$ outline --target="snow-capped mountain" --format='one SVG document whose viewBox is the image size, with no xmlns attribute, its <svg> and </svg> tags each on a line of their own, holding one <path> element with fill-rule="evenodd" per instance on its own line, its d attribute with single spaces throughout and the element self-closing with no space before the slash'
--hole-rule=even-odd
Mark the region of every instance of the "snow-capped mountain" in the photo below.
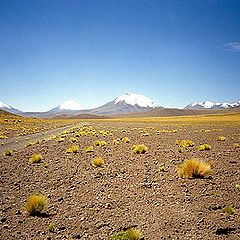
<svg viewBox="0 0 240 240">
<path fill-rule="evenodd" d="M 53 113 L 62 112 L 60 113 L 64 112 L 68 112 L 75 111 L 83 110 L 83 108 L 80 104 L 73 100 L 68 100 L 64 102 L 55 108 L 52 109 L 47 112 L 55 112 Z"/>
<path fill-rule="evenodd" d="M 236 107 L 240 106 L 240 100 L 238 101 L 233 103 L 229 103 L 223 102 L 225 103 L 213 102 L 209 101 L 197 102 L 199 103 L 195 102 L 190 104 L 185 107 L 185 109 L 224 109 Z"/>
<path fill-rule="evenodd" d="M 19 110 L 8 105 L 7 104 L 0 101 L 0 109 L 11 113 L 16 114 L 22 113 L 23 112 Z"/>
<path fill-rule="evenodd" d="M 136 105 L 140 107 L 149 108 L 153 108 L 158 107 L 156 103 L 154 103 L 154 101 L 147 97 L 146 96 L 133 93 L 126 93 L 116 98 L 114 101 L 116 104 L 121 102 L 127 104 L 134 106 Z"/>
<path fill-rule="evenodd" d="M 126 113 L 141 112 L 149 110 L 155 108 L 159 107 L 154 101 L 147 97 L 146 96 L 133 93 L 125 93 L 125 94 L 118 96 L 115 100 L 111 101 L 104 105 L 100 107 L 90 110 L 91 113 L 98 114 L 117 114 Z"/>
</svg>

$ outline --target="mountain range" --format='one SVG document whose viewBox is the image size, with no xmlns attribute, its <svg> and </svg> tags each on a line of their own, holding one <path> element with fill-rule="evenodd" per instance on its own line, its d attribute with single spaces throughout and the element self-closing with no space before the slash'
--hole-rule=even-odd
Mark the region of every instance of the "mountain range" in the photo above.
<svg viewBox="0 0 240 240">
<path fill-rule="evenodd" d="M 73 100 L 69 100 L 64 102 L 58 106 L 45 112 L 23 112 L 4 103 L 0 101 L 0 109 L 16 114 L 24 116 L 33 117 L 41 117 L 45 118 L 52 117 L 65 117 L 67 116 L 72 117 L 81 115 L 90 117 L 91 116 L 99 116 L 112 115 L 131 114 L 152 111 L 162 112 L 163 107 L 158 105 L 151 99 L 143 95 L 138 94 L 134 93 L 124 93 L 113 100 L 99 107 L 92 109 L 84 109 L 80 104 Z M 206 101 L 196 103 L 195 102 L 188 105 L 184 108 L 189 110 L 228 109 L 234 108 L 240 106 L 240 101 L 232 103 L 218 103 Z"/>
<path fill-rule="evenodd" d="M 240 106 L 240 100 L 238 101 L 233 103 L 229 103 L 223 102 L 225 103 L 213 102 L 209 101 L 197 102 L 199 103 L 195 102 L 190 104 L 185 107 L 185 109 L 225 109 L 232 108 Z"/>
</svg>

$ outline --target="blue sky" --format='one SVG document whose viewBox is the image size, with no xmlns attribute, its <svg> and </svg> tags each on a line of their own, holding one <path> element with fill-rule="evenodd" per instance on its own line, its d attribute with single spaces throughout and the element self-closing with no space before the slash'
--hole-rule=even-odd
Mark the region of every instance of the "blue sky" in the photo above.
<svg viewBox="0 0 240 240">
<path fill-rule="evenodd" d="M 26 111 L 44 111 L 56 106 L 68 99 L 74 99 L 86 108 L 99 106 L 126 92 L 134 92 L 148 96 L 164 107 L 183 107 L 191 102 L 206 100 L 232 102 L 240 99 L 240 0 L 183 0 L 179 1 L 167 0 L 58 0 L 0 0 L 0 100 L 8 104 Z"/>
</svg>

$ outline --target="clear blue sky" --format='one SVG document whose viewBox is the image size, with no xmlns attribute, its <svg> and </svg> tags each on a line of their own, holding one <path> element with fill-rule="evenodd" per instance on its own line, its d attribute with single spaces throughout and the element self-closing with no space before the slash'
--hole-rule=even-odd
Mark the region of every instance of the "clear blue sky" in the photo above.
<svg viewBox="0 0 240 240">
<path fill-rule="evenodd" d="M 126 92 L 133 92 L 146 95 L 154 100 L 160 105 L 167 107 L 183 107 L 191 102 L 204 100 L 233 102 L 240 99 L 240 0 L 222 0 L 94 0 L 0 0 L 0 100 L 8 104 L 26 111 L 44 111 L 56 106 L 68 99 L 74 99 L 87 108 L 99 106 Z"/>
</svg>

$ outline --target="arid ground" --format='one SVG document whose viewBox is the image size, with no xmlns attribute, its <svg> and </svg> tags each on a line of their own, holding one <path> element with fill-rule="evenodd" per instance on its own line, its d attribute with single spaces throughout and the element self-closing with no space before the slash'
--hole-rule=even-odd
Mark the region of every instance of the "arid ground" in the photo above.
<svg viewBox="0 0 240 240">
<path fill-rule="evenodd" d="M 176 121 L 170 120 L 148 120 L 113 120 L 79 121 L 69 130 L 51 137 L 42 135 L 38 142 L 26 147 L 18 146 L 11 156 L 3 156 L 4 144 L 1 148 L 0 167 L 1 206 L 0 211 L 1 222 L 0 239 L 4 240 L 19 239 L 62 239 L 107 240 L 114 232 L 131 227 L 136 227 L 142 231 L 143 239 L 149 240 L 170 239 L 221 239 L 236 240 L 240 239 L 240 180 L 240 148 L 232 145 L 240 143 L 240 126 L 239 115 L 231 117 L 226 121 L 220 116 L 212 120 L 201 118 L 198 122 L 197 117 L 180 118 Z M 178 165 L 191 158 L 196 158 L 208 162 L 213 166 L 211 174 L 201 179 L 180 179 L 178 173 Z M 47 205 L 41 216 L 29 216 L 24 210 L 24 205 L 28 196 L 34 193 L 41 193 L 47 197 Z M 134 154 L 130 148 L 135 144 L 145 144 L 149 150 L 144 154 Z M 191 139 L 194 143 L 193 147 L 184 148 L 177 145 L 176 140 Z M 35 153 L 41 153 L 44 159 L 39 163 L 29 164 L 29 158 Z M 102 157 L 106 163 L 101 167 L 94 168 L 91 163 L 95 157 Z M 79 152 L 66 154 L 66 149 L 74 144 L 79 145 Z M 211 146 L 211 151 L 198 151 L 197 147 L 205 142 Z M 107 146 L 94 146 L 96 140 L 108 142 Z M 85 152 L 85 147 L 93 146 L 93 152 Z M 217 141 L 218 136 L 226 136 L 226 141 Z M 122 137 L 129 137 L 130 143 L 122 142 Z M 14 148 L 15 136 L 11 136 L 7 139 L 12 142 Z M 48 228 L 51 222 L 55 227 L 51 233 Z M 29 141 L 37 139 L 33 135 L 29 135 Z M 64 142 L 58 142 L 60 135 L 64 138 Z M 73 143 L 69 140 L 72 136 L 77 140 Z M 230 208 L 234 211 L 228 214 L 226 207 Z M 113 144 L 113 140 L 118 140 L 117 144 Z"/>
</svg>

